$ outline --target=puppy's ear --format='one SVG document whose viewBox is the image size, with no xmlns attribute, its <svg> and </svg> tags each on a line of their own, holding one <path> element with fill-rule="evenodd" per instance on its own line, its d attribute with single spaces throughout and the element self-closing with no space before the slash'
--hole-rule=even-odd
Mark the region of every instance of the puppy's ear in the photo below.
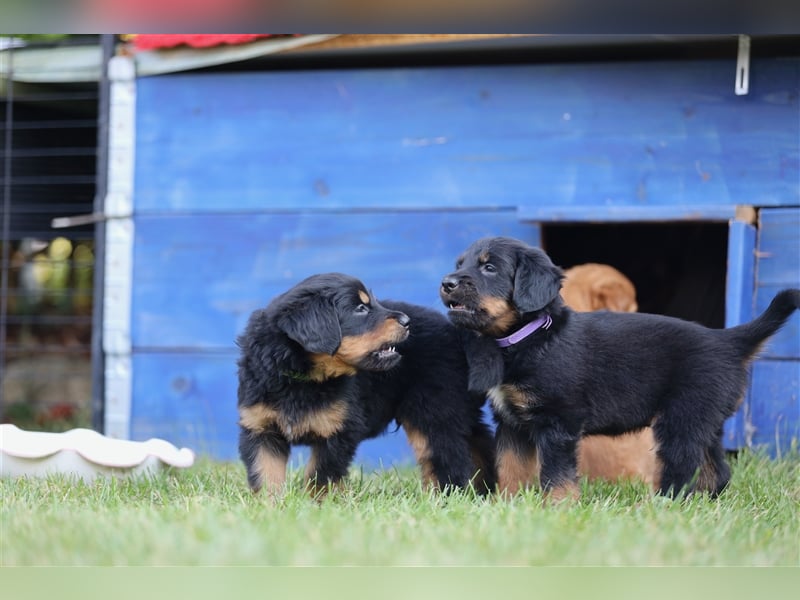
<svg viewBox="0 0 800 600">
<path fill-rule="evenodd" d="M 559 267 L 555 266 L 546 254 L 540 250 L 533 248 L 519 249 L 514 280 L 513 302 L 519 312 L 524 313 L 537 311 L 542 309 L 558 297 L 563 277 L 563 272 Z"/>
<path fill-rule="evenodd" d="M 307 351 L 313 353 L 322 353 L 333 355 L 337 350 L 341 342 L 341 331 L 338 319 L 334 308 L 330 301 L 323 297 L 316 295 L 310 295 L 289 304 L 277 317 L 277 326 L 293 340 L 298 343 Z"/>
</svg>

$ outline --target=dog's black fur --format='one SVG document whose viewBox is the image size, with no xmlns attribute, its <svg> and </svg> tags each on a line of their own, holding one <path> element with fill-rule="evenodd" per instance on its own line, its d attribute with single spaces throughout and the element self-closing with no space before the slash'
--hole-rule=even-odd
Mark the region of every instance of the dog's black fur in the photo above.
<svg viewBox="0 0 800 600">
<path fill-rule="evenodd" d="M 533 480 L 532 470 L 538 461 L 542 488 L 556 498 L 576 495 L 576 443 L 583 434 L 620 434 L 653 424 L 662 470 L 659 491 L 670 495 L 699 489 L 717 495 L 731 478 L 721 442 L 723 422 L 735 412 L 745 393 L 748 363 L 768 337 L 774 334 L 800 305 L 800 290 L 785 290 L 777 294 L 766 311 L 752 322 L 728 329 L 710 329 L 698 324 L 658 315 L 608 312 L 575 313 L 564 305 L 559 295 L 562 273 L 542 251 L 511 238 L 484 238 L 471 245 L 457 261 L 456 271 L 443 279 L 440 294 L 454 324 L 478 332 L 468 351 L 471 389 L 488 391 L 497 420 L 497 472 L 499 488 L 512 493 Z M 549 329 L 541 328 L 515 345 L 500 349 L 494 339 L 511 333 L 547 312 L 553 319 Z"/>
<path fill-rule="evenodd" d="M 306 480 L 316 493 L 345 477 L 360 441 L 380 435 L 393 420 L 403 426 L 422 469 L 424 482 L 440 487 L 473 485 L 480 494 L 494 488 L 494 445 L 491 432 L 482 420 L 481 407 L 486 397 L 468 392 L 466 359 L 460 343 L 461 332 L 440 313 L 420 306 L 390 301 L 378 302 L 357 278 L 338 273 L 313 275 L 273 300 L 265 309 L 255 310 L 237 343 L 240 347 L 238 401 L 240 417 L 240 456 L 246 466 L 249 484 L 255 492 L 264 487 L 276 492 L 283 484 L 291 445 L 310 445 L 312 454 L 306 469 Z"/>
</svg>

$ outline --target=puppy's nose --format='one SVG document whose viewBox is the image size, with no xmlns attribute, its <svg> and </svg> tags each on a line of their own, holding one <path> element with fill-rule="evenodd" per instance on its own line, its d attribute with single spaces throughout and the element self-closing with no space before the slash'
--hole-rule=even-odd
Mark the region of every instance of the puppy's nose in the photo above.
<svg viewBox="0 0 800 600">
<path fill-rule="evenodd" d="M 399 324 L 405 328 L 409 327 L 411 320 L 406 314 L 401 312 L 397 312 L 395 316 Z"/>
<path fill-rule="evenodd" d="M 442 280 L 441 286 L 443 290 L 447 293 L 452 292 L 459 284 L 459 280 L 455 276 L 449 275 Z"/>
</svg>

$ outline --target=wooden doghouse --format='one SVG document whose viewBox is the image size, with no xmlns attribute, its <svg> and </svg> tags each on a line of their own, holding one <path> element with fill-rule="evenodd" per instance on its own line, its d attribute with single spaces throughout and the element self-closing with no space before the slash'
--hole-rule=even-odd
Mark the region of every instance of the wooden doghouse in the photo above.
<svg viewBox="0 0 800 600">
<path fill-rule="evenodd" d="M 676 315 L 719 327 L 745 322 L 764 309 L 779 288 L 800 286 L 800 45 L 770 38 L 751 40 L 729 36 L 714 39 L 614 38 L 597 41 L 568 38 L 512 37 L 386 48 L 307 50 L 228 62 L 222 49 L 151 52 L 112 60 L 112 100 L 106 272 L 106 433 L 136 439 L 160 437 L 221 459 L 236 459 L 236 338 L 252 311 L 312 272 L 339 271 L 359 276 L 380 297 L 401 299 L 439 308 L 438 284 L 465 245 L 483 235 L 511 235 L 542 246 L 564 267 L 588 261 L 613 263 L 635 281 L 641 310 Z M 754 364 L 750 389 L 741 411 L 725 428 L 727 447 L 766 446 L 772 453 L 787 450 L 800 437 L 800 317 L 795 315 Z M 358 460 L 386 465 L 411 456 L 403 434 L 389 434 L 362 447 Z M 182 72 L 181 64 L 206 68 Z"/>
</svg>

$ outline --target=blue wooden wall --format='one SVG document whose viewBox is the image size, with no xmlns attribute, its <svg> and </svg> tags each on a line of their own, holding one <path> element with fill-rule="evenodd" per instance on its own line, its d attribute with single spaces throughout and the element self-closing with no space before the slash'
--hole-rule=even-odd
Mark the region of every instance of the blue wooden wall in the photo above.
<svg viewBox="0 0 800 600">
<path fill-rule="evenodd" d="M 243 329 L 251 312 L 306 276 L 319 272 L 342 271 L 359 277 L 380 297 L 406 300 L 439 309 L 438 283 L 443 275 L 452 270 L 456 256 L 476 237 L 498 234 L 526 239 L 533 244 L 539 243 L 538 228 L 520 223 L 512 211 L 483 210 L 467 212 L 374 212 L 320 214 L 299 212 L 243 215 L 144 215 L 136 219 L 136 242 L 134 250 L 134 291 L 132 311 L 133 371 L 132 435 L 137 439 L 160 437 L 221 458 L 235 458 L 237 436 L 235 338 Z M 364 444 L 356 458 L 375 466 L 382 458 L 386 464 L 411 457 L 402 431 Z"/>
<path fill-rule="evenodd" d="M 762 216 L 758 250 L 775 247 L 773 279 L 763 258 L 758 263 L 758 282 L 748 281 L 757 310 L 777 285 L 800 285 L 800 276 L 787 254 L 797 250 L 798 231 L 779 227 L 781 207 L 800 206 L 799 58 L 753 60 L 749 96 L 734 96 L 734 60 L 182 74 L 142 78 L 137 81 L 134 280 L 132 304 L 133 392 L 131 435 L 135 440 L 156 436 L 223 458 L 236 458 L 235 339 L 252 310 L 311 273 L 336 270 L 359 276 L 381 297 L 394 297 L 438 308 L 437 284 L 466 244 L 482 235 L 508 235 L 539 243 L 538 221 L 569 219 L 651 218 L 728 218 L 737 203 L 775 208 Z M 784 353 L 759 363 L 754 370 L 751 409 L 782 425 L 781 435 L 798 437 L 798 318 L 774 345 Z M 411 457 L 401 432 L 368 444 L 358 453 L 361 461 L 386 464 Z M 753 441 L 771 443 L 775 433 L 763 426 Z"/>
<path fill-rule="evenodd" d="M 746 434 L 756 443 L 761 443 L 777 450 L 785 450 L 800 439 L 800 316 L 796 312 L 786 325 L 766 344 L 761 353 L 761 359 L 753 365 L 751 389 L 746 410 L 750 412 L 750 427 Z M 756 255 L 756 283 L 754 313 L 759 314 L 765 310 L 774 296 L 780 290 L 789 287 L 800 288 L 800 207 L 784 209 L 762 209 L 759 214 L 758 247 Z"/>
</svg>

